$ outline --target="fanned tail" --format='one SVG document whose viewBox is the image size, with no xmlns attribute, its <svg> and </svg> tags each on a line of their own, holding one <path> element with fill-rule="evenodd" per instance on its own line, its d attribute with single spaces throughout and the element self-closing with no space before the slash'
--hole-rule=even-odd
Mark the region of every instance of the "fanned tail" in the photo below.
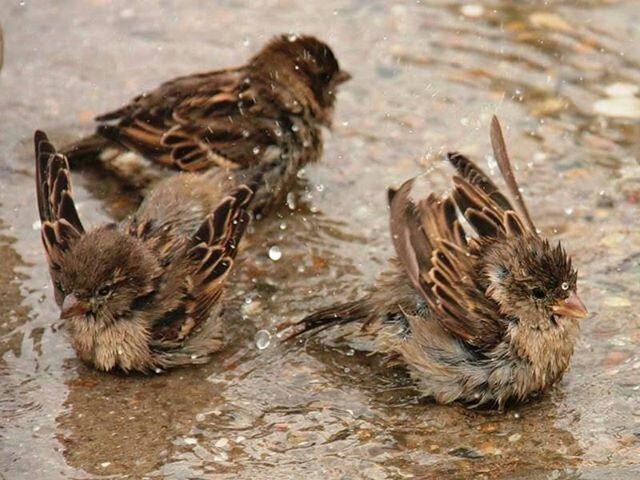
<svg viewBox="0 0 640 480">
<path fill-rule="evenodd" d="M 373 314 L 372 309 L 366 299 L 358 300 L 322 309 L 312 314 L 293 324 L 287 324 L 283 326 L 283 330 L 293 330 L 285 336 L 284 340 L 289 341 L 301 335 L 306 334 L 311 332 L 315 335 L 326 329 L 336 326 L 366 320 Z"/>
</svg>

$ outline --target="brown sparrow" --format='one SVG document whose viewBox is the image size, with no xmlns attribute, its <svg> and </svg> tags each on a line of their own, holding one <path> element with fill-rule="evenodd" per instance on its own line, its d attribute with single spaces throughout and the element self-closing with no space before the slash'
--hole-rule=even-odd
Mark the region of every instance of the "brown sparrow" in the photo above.
<svg viewBox="0 0 640 480">
<path fill-rule="evenodd" d="M 60 314 L 69 330 L 72 344 L 79 358 L 98 369 L 149 372 L 186 364 L 202 363 L 223 345 L 223 288 L 234 263 L 237 247 L 249 219 L 246 209 L 253 195 L 251 187 L 240 186 L 224 197 L 214 195 L 210 176 L 186 173 L 166 179 L 152 189 L 136 212 L 118 224 L 112 223 L 86 232 L 80 220 L 73 200 L 68 159 L 55 150 L 44 133 L 39 131 L 35 133 L 37 201 L 41 223 L 41 233 Z"/>
<path fill-rule="evenodd" d="M 179 77 L 137 97 L 124 107 L 97 117 L 99 125 L 95 134 L 62 149 L 72 162 L 83 157 L 101 155 L 104 161 L 124 177 L 129 176 L 131 155 L 120 155 L 130 150 L 152 162 L 179 170 L 195 172 L 215 168 L 226 170 L 242 182 L 258 170 L 263 179 L 252 203 L 252 210 L 261 211 L 283 200 L 301 166 L 319 160 L 322 150 L 321 126 L 331 127 L 337 86 L 351 77 L 341 70 L 333 53 L 327 45 L 312 36 L 281 35 L 273 39 L 245 65 L 239 68 L 213 71 Z"/>
<path fill-rule="evenodd" d="M 406 362 L 425 394 L 441 403 L 462 402 L 475 405 L 496 404 L 501 407 L 509 400 L 521 401 L 535 393 L 544 391 L 560 379 L 569 365 L 579 330 L 578 319 L 587 316 L 587 310 L 576 294 L 577 274 L 561 244 L 554 247 L 538 235 L 522 198 L 512 171 L 498 120 L 494 116 L 491 127 L 491 138 L 495 156 L 512 199 L 508 199 L 479 167 L 457 152 L 447 157 L 455 169 L 452 194 L 439 198 L 433 193 L 416 203 L 409 198 L 414 178 L 389 193 L 391 234 L 397 257 L 392 263 L 392 270 L 382 274 L 370 293 L 360 300 L 322 310 L 300 321 L 291 337 L 310 331 L 318 331 L 333 325 L 357 321 L 363 322 L 362 332 L 374 335 L 378 350 Z"/>
</svg>

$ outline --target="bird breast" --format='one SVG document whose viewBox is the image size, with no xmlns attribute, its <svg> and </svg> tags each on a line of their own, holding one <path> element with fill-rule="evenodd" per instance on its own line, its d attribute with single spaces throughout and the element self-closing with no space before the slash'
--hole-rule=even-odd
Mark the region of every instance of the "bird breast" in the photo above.
<svg viewBox="0 0 640 480">
<path fill-rule="evenodd" d="M 579 331 L 577 320 L 565 318 L 558 322 L 557 326 L 546 329 L 538 329 L 520 324 L 511 324 L 507 334 L 508 356 L 516 365 L 516 382 L 522 383 L 521 389 L 528 392 L 541 390 L 549 386 L 559 379 L 568 367 Z"/>
<path fill-rule="evenodd" d="M 70 321 L 71 342 L 79 358 L 101 370 L 108 371 L 118 367 L 126 371 L 137 370 L 147 370 L 152 368 L 153 361 L 148 342 L 149 338 L 148 330 L 144 323 L 130 319 L 126 321 L 117 321 L 106 325 L 94 320 L 88 320 L 83 317 L 73 317 Z"/>
</svg>

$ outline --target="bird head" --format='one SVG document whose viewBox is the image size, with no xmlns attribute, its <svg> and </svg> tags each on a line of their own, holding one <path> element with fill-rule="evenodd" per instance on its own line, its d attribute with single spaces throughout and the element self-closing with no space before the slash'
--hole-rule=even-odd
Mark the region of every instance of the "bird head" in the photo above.
<svg viewBox="0 0 640 480">
<path fill-rule="evenodd" d="M 302 35 L 282 35 L 275 38 L 262 49 L 252 60 L 253 65 L 260 65 L 274 76 L 282 75 L 295 81 L 290 86 L 296 91 L 296 80 L 303 88 L 305 92 L 310 92 L 313 103 L 319 107 L 314 113 L 319 116 L 319 120 L 327 126 L 331 126 L 336 95 L 337 87 L 351 78 L 349 73 L 340 69 L 337 59 L 328 45 L 312 36 Z"/>
<path fill-rule="evenodd" d="M 556 324 L 564 318 L 583 318 L 589 313 L 577 294 L 577 272 L 572 268 L 571 261 L 560 243 L 554 248 L 546 241 L 534 235 L 509 237 L 492 248 L 485 265 L 485 274 L 489 282 L 487 292 L 500 306 L 502 313 L 541 328 Z"/>
<path fill-rule="evenodd" d="M 120 231 L 113 225 L 96 229 L 81 236 L 62 256 L 53 274 L 56 293 L 56 300 L 61 309 L 60 319 L 78 318 L 110 324 L 120 319 L 125 318 L 150 299 L 155 290 L 154 280 L 158 277 L 159 266 L 153 256 L 149 254 L 141 241 Z"/>
</svg>

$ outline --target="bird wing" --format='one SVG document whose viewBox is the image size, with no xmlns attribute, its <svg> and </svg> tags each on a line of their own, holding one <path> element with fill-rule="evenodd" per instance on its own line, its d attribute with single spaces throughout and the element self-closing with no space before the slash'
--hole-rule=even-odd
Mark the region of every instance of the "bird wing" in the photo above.
<svg viewBox="0 0 640 480">
<path fill-rule="evenodd" d="M 41 235 L 54 285 L 56 299 L 62 301 L 63 292 L 59 290 L 56 277 L 62 255 L 68 250 L 72 243 L 79 239 L 85 232 L 77 212 L 73 198 L 69 166 L 67 158 L 56 151 L 44 132 L 36 131 L 34 137 L 36 169 L 36 190 L 39 215 L 41 223 Z"/>
<path fill-rule="evenodd" d="M 156 89 L 137 97 L 124 107 L 97 117 L 97 121 L 102 123 L 98 128 L 98 133 L 104 137 L 159 163 L 186 171 L 198 171 L 217 166 L 229 169 L 247 167 L 259 162 L 267 147 L 277 143 L 278 134 L 290 126 L 279 124 L 285 121 L 282 117 L 287 104 L 295 111 L 294 103 L 280 97 L 287 94 L 267 91 L 252 83 L 247 69 L 217 71 L 181 77 L 165 83 Z"/>
<path fill-rule="evenodd" d="M 240 241 L 250 218 L 247 209 L 255 192 L 249 187 L 242 185 L 223 198 L 214 211 L 207 216 L 189 241 L 185 252 L 186 272 L 186 280 L 179 307 L 166 315 L 154 326 L 154 339 L 158 345 L 162 344 L 164 348 L 178 345 L 208 319 L 213 308 L 221 297 L 227 276 L 231 271 Z"/>
<path fill-rule="evenodd" d="M 481 348 L 488 348 L 499 342 L 506 326 L 497 303 L 486 295 L 487 284 L 481 272 L 482 246 L 489 242 L 498 241 L 512 235 L 523 235 L 527 229 L 521 215 L 514 210 L 509 201 L 482 170 L 467 158 L 459 154 L 449 154 L 448 158 L 458 173 L 453 178 L 454 188 L 451 195 L 439 198 L 431 194 L 416 204 L 409 197 L 413 179 L 407 182 L 390 196 L 391 228 L 393 242 L 399 260 L 415 288 L 421 293 L 434 316 L 446 329 L 468 344 Z M 470 231 L 468 236 L 461 222 L 462 217 Z"/>
</svg>

